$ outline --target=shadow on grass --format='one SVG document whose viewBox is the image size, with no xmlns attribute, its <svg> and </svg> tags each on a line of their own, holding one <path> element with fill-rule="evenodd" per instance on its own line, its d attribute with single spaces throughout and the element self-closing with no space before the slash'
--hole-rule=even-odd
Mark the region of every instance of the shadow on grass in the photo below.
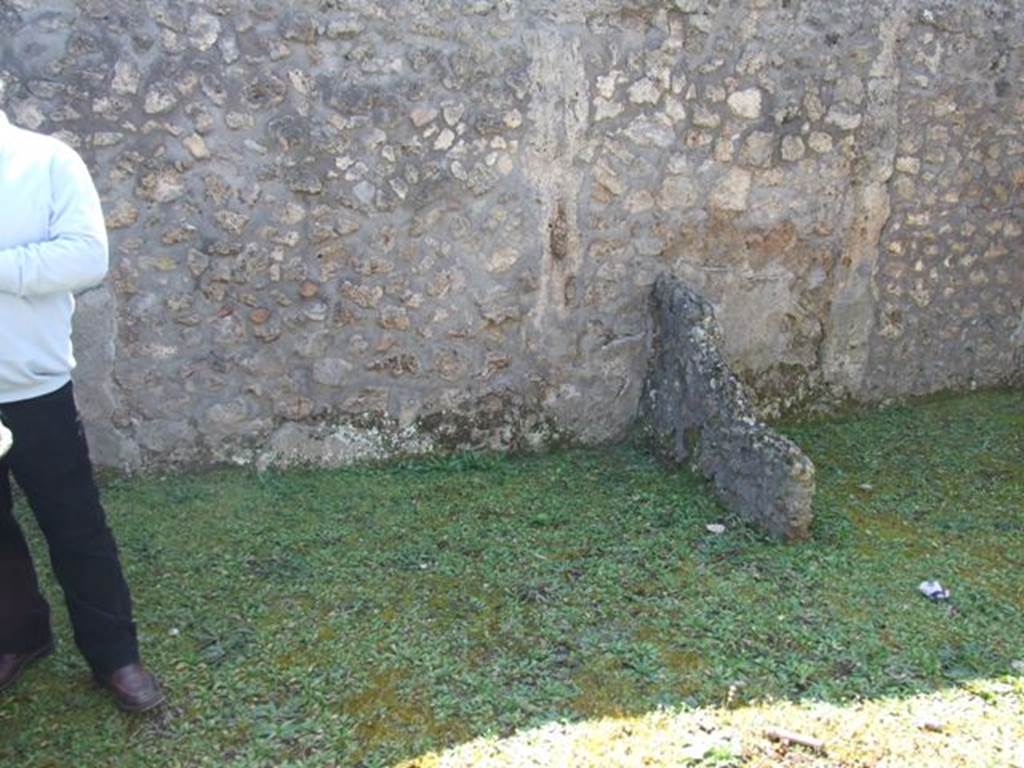
<svg viewBox="0 0 1024 768">
<path fill-rule="evenodd" d="M 813 539 L 790 547 L 768 542 L 728 518 L 690 473 L 667 474 L 647 457 L 624 448 L 511 459 L 473 456 L 388 467 L 256 474 L 234 471 L 161 479 L 112 479 L 104 493 L 135 593 L 144 651 L 168 684 L 172 706 L 158 719 L 126 719 L 115 713 L 89 685 L 58 610 L 61 650 L 0 701 L 0 761 L 18 765 L 79 764 L 389 765 L 482 738 L 500 739 L 539 726 L 611 718 L 662 717 L 689 710 L 724 712 L 770 700 L 857 707 L 863 701 L 898 701 L 1005 677 L 1024 655 L 1024 587 L 1019 577 L 1024 549 L 1024 396 L 1020 391 L 944 400 L 787 428 L 819 466 Z M 940 579 L 954 591 L 950 603 L 930 604 L 915 591 L 922 579 Z M 715 521 L 727 524 L 723 535 L 706 530 Z"/>
</svg>

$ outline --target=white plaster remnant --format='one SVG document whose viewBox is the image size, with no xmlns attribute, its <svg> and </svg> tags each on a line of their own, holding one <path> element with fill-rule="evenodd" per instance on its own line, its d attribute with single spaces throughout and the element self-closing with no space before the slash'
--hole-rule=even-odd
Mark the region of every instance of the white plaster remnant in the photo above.
<svg viewBox="0 0 1024 768">
<path fill-rule="evenodd" d="M 114 74 L 111 83 L 111 91 L 116 94 L 125 95 L 133 95 L 137 93 L 140 84 L 141 76 L 139 69 L 133 62 L 123 59 L 116 62 L 114 68 Z"/>
<path fill-rule="evenodd" d="M 445 128 L 438 136 L 434 143 L 434 149 L 437 150 L 444 151 L 451 148 L 456 138 L 456 134 L 451 129 Z"/>
<path fill-rule="evenodd" d="M 750 172 L 739 168 L 732 168 L 716 183 L 711 196 L 711 202 L 714 207 L 725 211 L 740 212 L 745 211 L 747 208 L 752 179 Z"/>
<path fill-rule="evenodd" d="M 808 144 L 811 149 L 817 153 L 824 154 L 832 151 L 833 147 L 833 140 L 830 134 L 822 132 L 813 132 L 808 139 Z"/>
<path fill-rule="evenodd" d="M 756 120 L 761 116 L 762 106 L 762 97 L 761 90 L 757 88 L 752 88 L 733 93 L 728 97 L 727 102 L 732 112 L 739 117 L 751 120 Z"/>
<path fill-rule="evenodd" d="M 844 131 L 852 131 L 857 129 L 861 125 L 863 118 L 861 114 L 846 111 L 834 105 L 827 113 L 825 120 L 827 124 L 832 125 Z"/>
<path fill-rule="evenodd" d="M 661 90 L 656 82 L 649 78 L 644 78 L 631 85 L 628 91 L 628 96 L 631 103 L 638 104 L 648 104 L 652 105 L 657 104 L 661 96 Z"/>
</svg>

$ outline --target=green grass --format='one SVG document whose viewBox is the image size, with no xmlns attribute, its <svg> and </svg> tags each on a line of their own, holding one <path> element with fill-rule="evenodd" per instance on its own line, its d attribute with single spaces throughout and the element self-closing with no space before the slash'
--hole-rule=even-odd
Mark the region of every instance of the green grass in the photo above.
<svg viewBox="0 0 1024 768">
<path fill-rule="evenodd" d="M 731 711 L 783 701 L 843 708 L 952 692 L 984 698 L 1011 720 L 1021 714 L 1024 686 L 1011 665 L 1024 655 L 1024 392 L 981 394 L 786 426 L 818 465 L 818 490 L 812 540 L 794 546 L 771 543 L 723 514 L 702 483 L 686 472 L 667 473 L 642 454 L 626 448 L 511 459 L 474 455 L 380 467 L 259 474 L 238 470 L 157 478 L 118 478 L 105 483 L 105 501 L 134 593 L 144 655 L 165 681 L 171 704 L 160 717 L 121 716 L 93 686 L 71 642 L 58 593 L 46 575 L 61 643 L 57 655 L 32 670 L 0 703 L 0 765 L 390 765 L 478 739 L 497 741 L 535 726 L 664 712 Z M 757 755 L 715 744 L 694 765 L 752 765 Z M 931 604 L 916 593 L 918 582 L 936 577 L 954 591 L 950 604 Z M 713 536 L 704 526 L 721 520 L 728 532 Z M 33 537 L 38 564 L 45 563 L 44 547 Z"/>
</svg>

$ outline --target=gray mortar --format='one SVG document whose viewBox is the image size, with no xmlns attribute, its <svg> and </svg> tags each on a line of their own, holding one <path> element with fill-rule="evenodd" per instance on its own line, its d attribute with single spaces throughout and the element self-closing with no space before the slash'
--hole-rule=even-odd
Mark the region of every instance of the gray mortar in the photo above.
<svg viewBox="0 0 1024 768">
<path fill-rule="evenodd" d="M 674 463 L 689 465 L 710 480 L 719 499 L 730 511 L 774 537 L 790 540 L 805 538 L 812 520 L 811 505 L 815 488 L 813 464 L 793 442 L 771 430 L 755 416 L 744 388 L 723 360 L 720 351 L 722 336 L 711 305 L 672 276 L 662 275 L 656 282 L 651 295 L 653 325 L 652 352 L 641 404 L 640 422 L 656 454 Z"/>
</svg>

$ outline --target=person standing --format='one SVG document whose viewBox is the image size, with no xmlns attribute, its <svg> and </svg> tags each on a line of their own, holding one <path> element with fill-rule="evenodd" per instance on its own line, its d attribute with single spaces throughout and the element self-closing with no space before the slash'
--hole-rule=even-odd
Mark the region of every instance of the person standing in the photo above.
<svg viewBox="0 0 1024 768">
<path fill-rule="evenodd" d="M 0 418 L 13 435 L 13 442 L 0 461 L 0 692 L 9 688 L 28 666 L 53 652 L 49 608 L 39 589 L 30 553 L 12 510 L 12 476 L 23 492 L 48 544 L 52 567 L 64 594 L 76 643 L 98 683 L 111 693 L 119 708 L 140 713 L 158 706 L 164 697 L 158 680 L 141 664 L 129 590 L 124 578 L 115 541 L 106 522 L 70 380 L 74 364 L 71 338 L 74 292 L 100 283 L 108 270 L 107 237 L 99 199 L 88 169 L 75 151 L 54 138 L 13 126 L 0 110 Z"/>
</svg>

